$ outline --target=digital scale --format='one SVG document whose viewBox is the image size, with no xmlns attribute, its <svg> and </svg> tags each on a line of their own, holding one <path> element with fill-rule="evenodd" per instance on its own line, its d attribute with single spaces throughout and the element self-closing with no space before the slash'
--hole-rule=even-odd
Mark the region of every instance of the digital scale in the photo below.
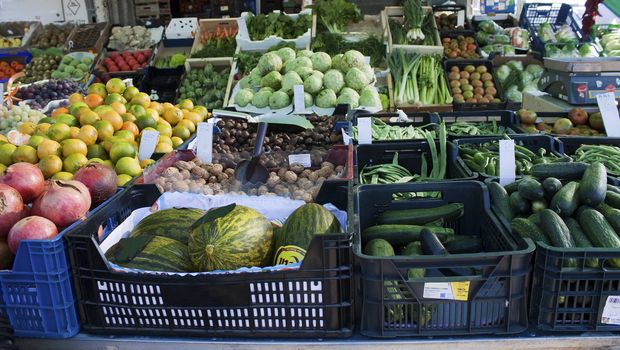
<svg viewBox="0 0 620 350">
<path fill-rule="evenodd" d="M 597 104 L 596 95 L 607 92 L 611 92 L 615 93 L 616 97 L 620 99 L 620 57 L 605 57 L 603 58 L 557 58 L 553 59 L 545 58 L 543 63 L 546 70 L 539 82 L 539 89 L 567 102 L 574 105 L 593 104 Z"/>
</svg>

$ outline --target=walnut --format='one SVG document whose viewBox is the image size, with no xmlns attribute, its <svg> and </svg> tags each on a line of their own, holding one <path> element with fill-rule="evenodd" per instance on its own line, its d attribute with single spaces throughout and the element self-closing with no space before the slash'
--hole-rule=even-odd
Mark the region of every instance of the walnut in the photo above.
<svg viewBox="0 0 620 350">
<path fill-rule="evenodd" d="M 272 188 L 278 184 L 279 184 L 281 180 L 279 176 L 276 175 L 272 176 L 270 175 L 266 183 L 267 186 L 271 188 Z M 271 173 L 274 174 L 276 173 Z"/>
<path fill-rule="evenodd" d="M 163 185 L 163 188 L 165 192 L 169 192 L 173 191 L 173 183 L 169 182 Z"/>
<path fill-rule="evenodd" d="M 175 191 L 182 192 L 188 192 L 189 188 L 188 184 L 185 182 L 175 182 L 173 186 L 173 190 Z"/>
<path fill-rule="evenodd" d="M 297 174 L 296 174 L 292 171 L 286 171 L 283 177 L 284 180 L 289 183 L 293 183 L 297 181 Z"/>
<path fill-rule="evenodd" d="M 308 178 L 309 176 L 312 172 L 313 171 L 309 169 L 305 169 L 301 172 L 300 177 L 303 178 Z"/>
<path fill-rule="evenodd" d="M 160 193 L 166 192 L 165 191 L 165 190 L 163 186 L 164 185 L 156 184 L 156 186 Z"/>
<path fill-rule="evenodd" d="M 313 182 L 316 182 L 319 177 L 318 170 L 316 171 L 311 172 L 311 173 L 308 177 L 309 180 Z"/>
<path fill-rule="evenodd" d="M 268 194 L 268 190 L 267 186 L 263 185 L 261 185 L 258 189 L 257 194 L 260 195 L 265 195 L 267 192 Z"/>
<path fill-rule="evenodd" d="M 189 185 L 189 192 L 194 193 L 201 193 L 202 191 L 202 187 L 198 184 L 194 182 L 191 182 Z"/>
<path fill-rule="evenodd" d="M 281 168 L 280 168 L 277 174 L 280 178 L 283 178 L 284 176 L 284 174 L 289 170 L 285 167 Z"/>
<path fill-rule="evenodd" d="M 178 161 L 174 163 L 174 165 L 175 167 L 181 170 L 187 170 L 187 171 L 191 170 L 192 167 L 190 163 L 185 161 Z"/>
<path fill-rule="evenodd" d="M 310 193 L 306 192 L 300 197 L 307 203 L 312 203 L 314 199 L 313 200 L 313 196 Z"/>
<path fill-rule="evenodd" d="M 298 185 L 304 190 L 308 190 L 315 184 L 311 181 L 306 179 L 307 180 L 302 182 Z"/>
<path fill-rule="evenodd" d="M 162 177 L 158 177 L 155 181 L 154 183 L 159 186 L 163 186 L 166 182 L 166 178 Z"/>
<path fill-rule="evenodd" d="M 205 195 L 212 195 L 213 193 L 213 189 L 211 187 L 207 186 L 203 187 L 202 188 L 202 193 Z"/>
<path fill-rule="evenodd" d="M 162 176 L 167 177 L 171 177 L 174 175 L 179 173 L 179 169 L 175 167 L 169 167 L 163 171 Z"/>
<path fill-rule="evenodd" d="M 213 164 L 212 167 L 212 171 L 210 172 L 214 173 L 219 174 L 217 173 L 222 173 L 224 169 L 222 164 Z"/>
<path fill-rule="evenodd" d="M 212 176 L 209 177 L 208 180 L 209 183 L 216 183 L 217 181 L 217 177 L 212 175 Z"/>
<path fill-rule="evenodd" d="M 250 195 L 257 195 L 258 190 L 257 188 L 253 188 L 249 190 L 248 193 Z"/>
<path fill-rule="evenodd" d="M 328 177 L 333 173 L 333 168 L 327 167 L 323 167 L 317 171 L 318 176 L 321 177 L 327 178 Z"/>
<path fill-rule="evenodd" d="M 202 186 L 203 186 L 207 183 L 205 179 L 203 178 L 199 178 L 201 179 L 196 179 L 195 182 Z"/>
<path fill-rule="evenodd" d="M 218 182 L 222 182 L 224 180 L 228 180 L 229 178 L 227 174 L 223 172 L 221 172 L 217 174 L 217 176 Z"/>
<path fill-rule="evenodd" d="M 192 162 L 193 162 L 195 166 L 199 166 L 199 167 L 203 165 L 204 164 L 199 158 L 195 158 Z"/>
<path fill-rule="evenodd" d="M 290 170 L 294 172 L 294 173 L 298 175 L 300 174 L 304 171 L 304 167 L 302 164 L 296 163 L 294 163 L 289 166 Z"/>
<path fill-rule="evenodd" d="M 189 171 L 184 169 L 185 170 L 181 170 L 180 174 L 181 174 L 183 180 L 189 180 L 191 175 Z"/>
<path fill-rule="evenodd" d="M 226 169 L 225 169 L 224 173 L 228 175 L 229 178 L 235 177 L 234 176 L 235 171 L 234 168 L 228 168 Z"/>
<path fill-rule="evenodd" d="M 201 178 L 207 175 L 208 173 L 206 170 L 200 167 L 195 167 L 191 169 L 190 173 L 196 177 Z"/>
<path fill-rule="evenodd" d="M 338 174 L 340 174 L 344 172 L 345 167 L 343 165 L 339 165 L 335 167 L 335 172 Z"/>
<path fill-rule="evenodd" d="M 332 169 L 336 168 L 334 164 L 330 162 L 325 161 L 321 163 L 321 168 L 328 167 L 330 167 Z"/>
</svg>

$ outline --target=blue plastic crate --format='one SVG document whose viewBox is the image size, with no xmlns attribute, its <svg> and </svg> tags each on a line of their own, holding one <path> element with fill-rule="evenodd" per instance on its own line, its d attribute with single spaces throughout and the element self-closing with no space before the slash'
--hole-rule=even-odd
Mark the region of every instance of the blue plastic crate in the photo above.
<svg viewBox="0 0 620 350">
<path fill-rule="evenodd" d="M 63 235 L 70 230 L 76 230 L 82 222 L 78 221 L 68 227 L 51 240 L 27 240 L 20 242 L 12 270 L 0 270 L 0 289 L 1 293 L 0 306 L 4 315 L 8 318 L 16 336 L 23 337 L 54 338 L 66 338 L 71 337 L 78 333 L 80 328 L 76 312 L 71 272 Z M 91 215 L 107 205 L 116 196 L 113 196 L 86 215 Z"/>
<path fill-rule="evenodd" d="M 23 52 L 9 53 L 0 53 L 0 61 L 4 61 L 8 63 L 9 63 L 14 60 L 19 62 L 25 66 L 26 65 L 31 61 L 32 57 L 30 53 L 26 51 L 21 51 Z M 4 83 L 8 82 L 8 78 L 4 79 L 0 79 L 0 83 Z"/>
<path fill-rule="evenodd" d="M 566 24 L 570 26 L 580 42 L 584 40 L 584 36 L 581 30 L 581 26 L 573 15 L 573 11 L 571 5 L 560 3 L 525 3 L 519 21 L 519 27 L 529 30 L 531 41 L 531 49 L 542 54 L 544 58 L 545 44 L 538 35 L 538 26 L 543 23 L 550 23 L 555 32 L 561 25 Z"/>
</svg>

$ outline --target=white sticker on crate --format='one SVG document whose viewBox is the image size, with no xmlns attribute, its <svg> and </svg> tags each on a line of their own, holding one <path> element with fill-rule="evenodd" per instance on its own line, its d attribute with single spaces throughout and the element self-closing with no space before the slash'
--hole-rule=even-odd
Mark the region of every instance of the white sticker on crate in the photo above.
<svg viewBox="0 0 620 350">
<path fill-rule="evenodd" d="M 616 101 L 615 95 L 612 91 L 607 93 L 599 94 L 596 96 L 597 102 L 601 115 L 607 136 L 612 137 L 620 137 L 620 118 Z"/>
<path fill-rule="evenodd" d="M 424 284 L 424 288 L 423 295 L 424 298 L 433 299 L 454 300 L 465 301 L 469 300 L 468 299 L 470 281 L 466 281 L 464 282 L 429 282 Z"/>
<path fill-rule="evenodd" d="M 608 296 L 603 309 L 601 317 L 601 323 L 606 324 L 620 325 L 620 295 L 612 295 Z"/>
</svg>

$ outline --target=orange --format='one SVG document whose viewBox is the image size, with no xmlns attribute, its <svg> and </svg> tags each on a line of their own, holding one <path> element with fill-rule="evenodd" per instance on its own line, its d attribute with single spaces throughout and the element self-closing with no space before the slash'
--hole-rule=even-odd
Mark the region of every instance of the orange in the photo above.
<svg viewBox="0 0 620 350">
<path fill-rule="evenodd" d="M 86 156 L 80 153 L 73 153 L 64 159 L 63 164 L 63 169 L 64 171 L 72 174 L 88 163 Z"/>
<path fill-rule="evenodd" d="M 110 122 L 106 120 L 102 120 L 95 122 L 93 125 L 97 131 L 98 135 L 97 139 L 99 142 L 104 141 L 109 138 L 113 136 L 114 132 L 114 128 Z"/>
<path fill-rule="evenodd" d="M 168 153 L 173 151 L 173 147 L 171 144 L 165 143 L 159 143 L 156 145 L 155 152 L 156 153 Z"/>
<path fill-rule="evenodd" d="M 149 108 L 146 109 L 146 114 L 151 116 L 151 117 L 157 121 L 160 119 L 160 115 L 159 114 L 156 110 Z"/>
<path fill-rule="evenodd" d="M 114 102 L 118 102 L 122 103 L 123 100 L 125 100 L 123 96 L 117 93 L 109 93 L 104 100 L 104 104 L 109 105 L 110 105 Z"/>
<path fill-rule="evenodd" d="M 125 121 L 127 122 L 124 122 L 121 128 L 121 130 L 128 130 L 132 132 L 134 136 L 138 136 L 140 133 L 139 129 L 136 124 L 130 121 Z"/>
<path fill-rule="evenodd" d="M 61 142 L 62 148 L 63 157 L 67 157 L 72 154 L 77 153 L 83 154 L 85 157 L 89 151 L 85 142 L 79 139 L 75 139 L 71 138 L 73 139 L 68 139 Z"/>
<path fill-rule="evenodd" d="M 60 143 L 53 140 L 46 139 L 39 144 L 37 148 L 37 156 L 42 159 L 49 155 L 55 155 L 60 156 L 62 153 L 62 147 Z"/>
<path fill-rule="evenodd" d="M 25 134 L 31 135 L 34 134 L 36 125 L 34 123 L 30 122 L 23 122 L 18 126 L 17 130 L 22 133 Z"/>
<path fill-rule="evenodd" d="M 85 125 L 80 128 L 77 138 L 78 138 L 83 141 L 86 145 L 92 145 L 96 143 L 98 137 L 98 133 L 96 128 L 94 126 L 90 125 Z"/>
<path fill-rule="evenodd" d="M 125 113 L 121 115 L 123 116 L 122 117 L 125 122 L 135 122 L 136 118 L 133 113 Z"/>
<path fill-rule="evenodd" d="M 95 94 L 99 95 L 102 99 L 103 100 L 107 95 L 107 91 L 106 86 L 102 83 L 93 83 L 88 89 L 88 94 Z"/>
<path fill-rule="evenodd" d="M 189 120 L 196 126 L 199 123 L 204 121 L 204 117 L 199 114 L 200 113 L 190 111 L 184 115 L 184 119 Z"/>
<path fill-rule="evenodd" d="M 162 104 L 158 102 L 154 101 L 152 101 L 148 107 L 149 108 L 156 110 L 160 115 L 163 114 L 164 110 L 164 108 Z"/>
<path fill-rule="evenodd" d="M 49 155 L 39 160 L 38 166 L 41 171 L 46 179 L 51 177 L 62 170 L 63 166 L 63 161 L 56 155 Z"/>
<path fill-rule="evenodd" d="M 119 142 L 128 142 L 125 138 L 117 136 L 113 136 L 108 138 L 102 143 L 105 150 L 105 151 L 109 153 L 111 149 L 113 144 Z"/>
<path fill-rule="evenodd" d="M 162 118 L 161 118 L 156 122 L 159 124 L 167 125 L 168 127 L 172 128 L 171 124 L 169 122 Z"/>
<path fill-rule="evenodd" d="M 206 107 L 199 105 L 200 106 L 195 106 L 192 110 L 192 112 L 196 112 L 197 113 L 203 117 L 203 120 L 207 117 L 208 113 L 208 111 Z"/>
<path fill-rule="evenodd" d="M 158 122 L 155 128 L 160 134 L 161 135 L 169 137 L 173 136 L 172 135 L 172 129 L 169 124 L 165 124 L 160 122 Z"/>
<path fill-rule="evenodd" d="M 72 180 L 73 176 L 73 174 L 68 172 L 60 171 L 52 176 L 51 179 L 58 180 L 68 181 Z"/>
<path fill-rule="evenodd" d="M 76 92 L 69 96 L 68 101 L 70 105 L 75 103 L 78 102 L 83 102 L 83 96 L 80 94 Z"/>
<path fill-rule="evenodd" d="M 127 100 L 130 101 L 134 96 L 140 92 L 135 86 L 131 86 L 126 88 L 123 93 L 123 97 Z"/>
<path fill-rule="evenodd" d="M 34 135 L 30 137 L 27 144 L 30 146 L 34 147 L 36 149 L 41 142 L 49 138 L 45 137 L 47 136 L 39 135 Z"/>
<path fill-rule="evenodd" d="M 147 94 L 143 92 L 139 92 L 131 98 L 130 102 L 133 104 L 137 104 L 142 106 L 145 108 L 149 106 L 151 102 L 150 96 Z"/>
<path fill-rule="evenodd" d="M 115 170 L 118 175 L 123 174 L 128 175 L 134 177 L 139 175 L 143 172 L 139 162 L 137 158 L 131 157 L 123 157 L 117 161 L 115 166 Z"/>
<path fill-rule="evenodd" d="M 185 141 L 179 137 L 175 136 L 171 138 L 172 144 L 174 148 L 176 148 L 180 146 Z"/>
<path fill-rule="evenodd" d="M 107 105 L 100 105 L 93 109 L 94 113 L 95 112 L 100 116 L 104 113 L 110 110 L 114 110 L 113 109 L 111 106 Z"/>
<path fill-rule="evenodd" d="M 108 81 L 105 86 L 106 88 L 108 93 L 115 93 L 122 94 L 126 88 L 125 83 L 119 78 L 113 78 L 109 80 Z"/>
<path fill-rule="evenodd" d="M 87 154 L 87 158 L 91 159 L 93 158 L 97 158 L 105 160 L 109 158 L 104 147 L 100 144 L 94 144 L 92 145 L 88 145 L 87 147 L 88 151 Z"/>
<path fill-rule="evenodd" d="M 48 130 L 48 134 L 47 136 L 51 139 L 55 141 L 60 142 L 70 137 L 71 136 L 71 132 L 70 128 L 67 124 L 61 123 L 58 123 L 51 125 Z"/>
<path fill-rule="evenodd" d="M 158 144 L 167 144 L 171 146 L 173 146 L 173 142 L 170 137 L 162 135 L 159 135 L 158 140 Z M 164 153 L 164 152 L 156 152 L 159 153 Z"/>
<path fill-rule="evenodd" d="M 95 112 L 88 109 L 83 109 L 79 114 L 79 119 L 80 125 L 84 126 L 85 125 L 93 125 L 96 121 L 101 120 L 100 116 L 96 113 Z"/>
<path fill-rule="evenodd" d="M 164 119 L 170 123 L 171 125 L 175 125 L 180 121 L 183 119 L 183 114 L 181 110 L 177 108 L 170 108 L 165 110 L 164 115 Z"/>
<path fill-rule="evenodd" d="M 182 126 L 186 128 L 191 132 L 189 133 L 194 133 L 196 130 L 196 126 L 192 121 L 187 119 L 184 119 L 178 122 L 177 126 Z"/>
<path fill-rule="evenodd" d="M 60 114 L 70 114 L 69 110 L 68 109 L 64 107 L 59 107 L 61 108 L 57 108 L 52 111 L 51 116 L 53 118 Z M 77 102 L 81 102 L 81 100 L 80 98 L 80 101 L 75 101 Z M 81 95 L 78 94 L 80 97 L 81 98 Z M 68 101 L 71 103 L 71 100 Z"/>
<path fill-rule="evenodd" d="M 94 108 L 102 104 L 104 100 L 102 96 L 101 96 L 97 94 L 91 93 L 84 98 L 84 102 L 91 108 Z"/>
<path fill-rule="evenodd" d="M 121 116 L 116 112 L 112 110 L 106 112 L 101 115 L 101 119 L 109 121 L 112 125 L 115 131 L 121 129 L 123 122 L 123 120 Z"/>
<path fill-rule="evenodd" d="M 156 125 L 156 121 L 152 118 L 150 116 L 144 115 L 139 117 L 138 117 L 135 122 L 139 129 L 142 130 L 148 127 L 154 128 Z"/>
<path fill-rule="evenodd" d="M 78 120 L 76 117 L 70 114 L 60 114 L 53 119 L 55 119 L 57 123 L 62 123 L 66 124 L 70 126 L 77 126 L 79 125 Z"/>
<path fill-rule="evenodd" d="M 78 135 L 80 131 L 80 128 L 73 126 L 71 126 L 70 129 L 70 137 L 73 138 L 78 138 Z"/>
<path fill-rule="evenodd" d="M 12 154 L 12 160 L 14 163 L 25 162 L 32 164 L 37 164 L 38 160 L 37 152 L 34 147 L 26 145 L 18 146 Z"/>
<path fill-rule="evenodd" d="M 186 127 L 180 126 L 175 126 L 172 131 L 173 136 L 176 136 L 181 138 L 184 140 L 188 139 L 191 135 L 191 132 Z"/>
<path fill-rule="evenodd" d="M 109 105 L 119 114 L 122 115 L 126 113 L 127 112 L 126 108 L 124 104 L 120 102 L 113 102 Z"/>
<path fill-rule="evenodd" d="M 120 158 L 127 157 L 134 157 L 137 155 L 136 150 L 133 145 L 128 142 L 115 142 L 111 147 L 109 152 L 112 162 L 117 163 Z"/>
<path fill-rule="evenodd" d="M 76 102 L 70 105 L 69 106 L 68 108 L 70 112 L 73 116 L 77 116 L 79 111 L 83 108 L 89 108 L 89 107 L 85 102 L 79 101 L 81 102 Z"/>
<path fill-rule="evenodd" d="M 194 106 L 193 102 L 189 99 L 184 99 L 179 105 L 179 106 L 181 109 L 185 109 L 190 110 L 194 108 Z"/>
<path fill-rule="evenodd" d="M 131 104 L 127 111 L 137 117 L 144 116 L 142 115 L 147 115 L 146 109 L 142 106 L 138 104 Z"/>
<path fill-rule="evenodd" d="M 119 137 L 126 140 L 128 142 L 132 142 L 135 140 L 135 136 L 134 135 L 131 131 L 127 130 L 117 130 L 114 135 L 115 137 Z"/>
</svg>

